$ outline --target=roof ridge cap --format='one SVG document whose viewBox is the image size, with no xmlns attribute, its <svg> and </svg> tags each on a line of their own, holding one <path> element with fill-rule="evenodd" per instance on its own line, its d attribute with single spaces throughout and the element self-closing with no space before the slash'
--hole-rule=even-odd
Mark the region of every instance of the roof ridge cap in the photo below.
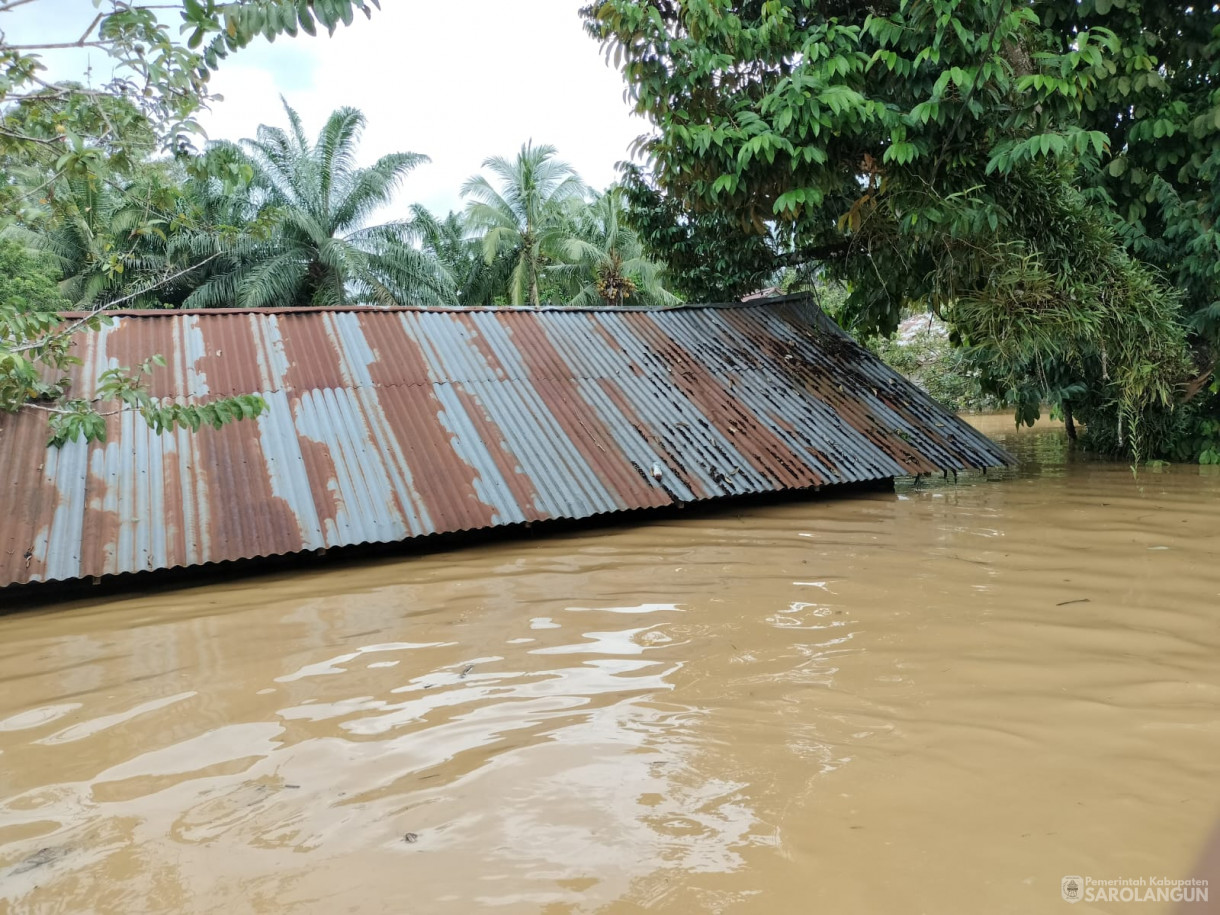
<svg viewBox="0 0 1220 915">
<path fill-rule="evenodd" d="M 595 306 L 574 307 L 555 305 L 533 306 L 420 306 L 405 305 L 385 306 L 352 305 L 348 306 L 313 306 L 268 308 L 156 309 L 119 309 L 97 312 L 102 316 L 148 318 L 174 316 L 210 316 L 251 314 L 274 315 L 289 315 L 325 313 L 481 313 L 502 314 L 599 313 L 665 313 L 710 310 L 745 310 L 811 299 L 805 292 L 747 301 L 712 303 L 687 303 L 671 306 Z M 64 311 L 59 315 L 66 319 L 76 319 L 95 314 L 94 312 Z"/>
</svg>

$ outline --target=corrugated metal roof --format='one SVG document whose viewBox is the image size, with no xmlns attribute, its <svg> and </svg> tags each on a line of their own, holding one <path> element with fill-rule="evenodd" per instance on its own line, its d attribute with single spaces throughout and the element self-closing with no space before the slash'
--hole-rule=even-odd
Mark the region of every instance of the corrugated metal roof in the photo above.
<svg viewBox="0 0 1220 915">
<path fill-rule="evenodd" d="M 260 419 L 192 433 L 154 434 L 131 412 L 109 417 L 107 442 L 47 448 L 45 416 L 27 412 L 0 421 L 0 585 L 150 570 L 538 521 L 594 515 L 741 494 L 824 486 L 926 472 L 995 466 L 1011 460 L 997 445 L 950 414 L 846 337 L 808 300 L 790 298 L 740 306 L 655 310 L 479 309 L 457 310 L 382 309 L 125 313 L 114 326 L 79 337 L 75 392 L 88 398 L 99 371 L 161 353 L 168 364 L 153 375 L 153 395 L 186 400 L 259 392 L 269 407 Z"/>
</svg>

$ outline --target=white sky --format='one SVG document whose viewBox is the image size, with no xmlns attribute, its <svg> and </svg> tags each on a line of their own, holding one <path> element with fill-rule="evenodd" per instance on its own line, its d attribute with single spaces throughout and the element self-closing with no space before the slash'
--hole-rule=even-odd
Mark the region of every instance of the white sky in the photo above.
<svg viewBox="0 0 1220 915">
<path fill-rule="evenodd" d="M 593 186 L 601 189 L 615 179 L 615 163 L 628 157 L 630 144 L 648 125 L 632 115 L 624 100 L 622 76 L 606 63 L 599 44 L 585 34 L 578 13 L 581 0 L 382 0 L 383 9 L 330 36 L 281 37 L 273 45 L 263 41 L 222 63 L 213 87 L 226 98 L 201 119 L 210 137 L 234 139 L 253 135 L 259 123 L 285 124 L 279 94 L 300 112 L 312 137 L 333 109 L 350 104 L 363 110 L 369 122 L 358 152 L 363 163 L 397 150 L 425 153 L 433 160 L 408 177 L 397 197 L 401 208 L 418 201 L 441 214 L 462 207 L 458 189 L 489 155 L 513 155 L 527 139 L 550 144 Z M 79 17 L 86 24 L 94 11 L 90 0 L 38 0 L 2 23 L 12 39 L 73 40 L 50 23 L 64 23 L 70 33 Z M 71 78 L 77 74 L 52 70 L 51 78 Z"/>
</svg>

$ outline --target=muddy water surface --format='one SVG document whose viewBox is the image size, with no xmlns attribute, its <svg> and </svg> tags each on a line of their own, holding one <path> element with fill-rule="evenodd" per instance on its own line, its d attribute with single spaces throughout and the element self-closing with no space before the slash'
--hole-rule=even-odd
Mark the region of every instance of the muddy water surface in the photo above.
<svg viewBox="0 0 1220 915">
<path fill-rule="evenodd" d="M 633 526 L 70 604 L 0 618 L 0 912 L 510 913 L 627 912 L 825 913 L 1163 911 L 1154 905 L 1066 905 L 1059 898 L 1062 875 L 1185 877 L 1220 812 L 1220 478 L 1215 468 L 1176 468 L 1134 476 L 1122 465 L 1068 461 L 1056 430 L 1007 436 L 1027 464 L 1006 481 L 741 508 Z"/>
</svg>

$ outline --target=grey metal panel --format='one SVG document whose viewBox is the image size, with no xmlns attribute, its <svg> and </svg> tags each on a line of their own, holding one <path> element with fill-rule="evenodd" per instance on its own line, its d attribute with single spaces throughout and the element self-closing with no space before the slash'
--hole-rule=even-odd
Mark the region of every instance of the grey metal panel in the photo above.
<svg viewBox="0 0 1220 915">
<path fill-rule="evenodd" d="M 452 435 L 451 443 L 455 455 L 470 467 L 476 468 L 477 474 L 474 482 L 476 494 L 482 503 L 493 508 L 492 525 L 519 523 L 528 520 L 513 497 L 507 482 L 474 424 L 457 397 L 456 385 L 436 384 L 433 388 L 435 396 L 445 409 L 440 415 L 441 422 Z"/>
<path fill-rule="evenodd" d="M 268 408 L 257 420 L 262 451 L 266 459 L 266 466 L 273 495 L 282 500 L 289 506 L 295 519 L 303 550 L 324 548 L 326 542 L 301 452 L 302 433 L 298 430 L 296 419 L 288 395 L 281 390 L 262 394 Z"/>
<path fill-rule="evenodd" d="M 634 309 L 370 309 L 124 314 L 116 326 L 80 336 L 74 389 L 88 397 L 98 372 L 161 352 L 170 364 L 153 382 L 153 395 L 187 401 L 224 393 L 261 393 L 269 408 L 257 421 L 157 437 L 130 411 L 110 418 L 108 442 L 47 449 L 45 417 L 32 411 L 0 419 L 0 462 L 14 478 L 0 481 L 0 584 L 120 573 L 371 542 L 382 542 L 536 520 L 574 518 L 728 495 L 804 488 L 941 469 L 983 467 L 1011 461 L 1002 450 L 859 348 L 809 302 L 786 299 L 730 308 Z"/>
</svg>

